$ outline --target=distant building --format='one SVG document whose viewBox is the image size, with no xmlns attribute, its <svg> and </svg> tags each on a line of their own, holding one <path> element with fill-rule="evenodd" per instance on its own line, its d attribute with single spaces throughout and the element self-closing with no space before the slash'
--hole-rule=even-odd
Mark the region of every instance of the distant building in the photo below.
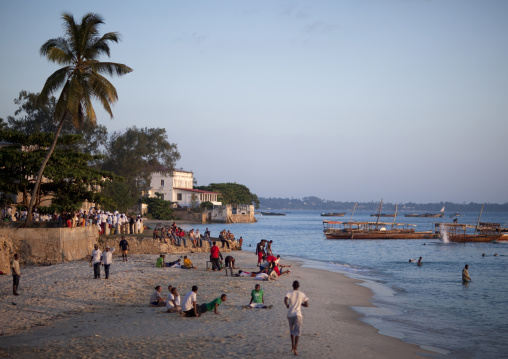
<svg viewBox="0 0 508 359">
<path fill-rule="evenodd" d="M 165 168 L 160 168 L 160 169 L 152 172 L 149 189 L 146 193 L 147 196 L 152 198 L 157 197 L 155 193 L 159 193 L 162 195 L 162 199 L 175 203 L 175 207 L 184 207 L 191 208 L 199 206 L 203 202 L 210 202 L 215 205 L 220 205 L 223 203 L 216 201 L 220 193 L 193 189 L 194 180 L 192 171 L 176 170 L 175 169 L 171 175 Z"/>
</svg>

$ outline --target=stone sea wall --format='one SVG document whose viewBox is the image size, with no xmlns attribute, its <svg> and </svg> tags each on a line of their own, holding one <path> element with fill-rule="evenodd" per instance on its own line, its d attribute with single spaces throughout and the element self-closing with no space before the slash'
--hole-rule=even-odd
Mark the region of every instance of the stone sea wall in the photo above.
<svg viewBox="0 0 508 359">
<path fill-rule="evenodd" d="M 188 253 L 192 252 L 197 253 L 210 253 L 210 246 L 208 241 L 203 240 L 203 246 L 201 247 L 194 248 L 191 241 L 187 239 L 186 246 L 175 246 L 168 243 L 162 242 L 158 239 L 153 239 L 152 237 L 136 235 L 124 235 L 129 244 L 129 254 L 153 254 Z M 121 253 L 119 248 L 120 236 L 101 236 L 99 240 L 99 246 L 103 251 L 107 245 L 108 246 L 115 249 L 115 255 Z M 226 248 L 222 248 L 222 243 L 217 239 L 211 237 L 212 243 L 215 239 L 222 252 L 228 252 L 239 249 L 238 242 L 230 242 L 231 249 Z"/>
<path fill-rule="evenodd" d="M 23 265 L 38 264 L 48 264 L 88 258 L 95 244 L 98 243 L 101 250 L 108 246 L 115 249 L 115 255 L 120 255 L 119 242 L 121 237 L 117 235 L 99 236 L 98 226 L 91 226 L 72 228 L 0 228 L 0 271 L 10 274 L 10 263 L 15 252 L 20 254 L 20 261 Z M 141 254 L 202 253 L 210 253 L 210 246 L 208 241 L 203 241 L 203 246 L 194 248 L 191 241 L 187 240 L 186 246 L 175 246 L 156 239 L 147 234 L 125 235 L 125 239 L 129 242 L 129 254 Z M 212 241 L 216 240 L 218 245 L 222 252 L 240 249 L 237 241 L 230 242 L 231 249 L 222 248 L 222 244 L 218 239 L 212 238 Z"/>
<path fill-rule="evenodd" d="M 85 226 L 87 227 L 67 228 L 0 228 L 0 269 L 5 273 L 10 273 L 10 262 L 14 253 L 20 253 L 20 262 L 24 264 L 54 263 L 73 260 L 82 259 L 88 255 L 99 238 L 98 226 Z"/>
</svg>

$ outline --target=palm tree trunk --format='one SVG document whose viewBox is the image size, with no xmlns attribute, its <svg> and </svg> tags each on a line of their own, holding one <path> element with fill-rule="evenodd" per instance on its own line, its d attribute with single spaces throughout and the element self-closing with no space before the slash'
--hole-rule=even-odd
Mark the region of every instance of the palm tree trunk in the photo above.
<svg viewBox="0 0 508 359">
<path fill-rule="evenodd" d="M 37 195 L 39 191 L 43 175 L 43 172 L 56 146 L 58 138 L 62 130 L 64 124 L 64 120 L 66 115 L 65 111 L 61 120 L 55 135 L 53 142 L 48 151 L 42 163 L 38 173 L 35 185 L 33 189 L 30 201 L 28 208 L 26 221 L 25 223 L 31 222 L 33 219 L 32 212 L 35 202 Z"/>
</svg>

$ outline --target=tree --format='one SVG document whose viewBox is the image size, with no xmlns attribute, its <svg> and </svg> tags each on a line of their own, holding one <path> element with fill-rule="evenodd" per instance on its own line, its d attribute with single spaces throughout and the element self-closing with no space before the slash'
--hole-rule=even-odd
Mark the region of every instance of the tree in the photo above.
<svg viewBox="0 0 508 359">
<path fill-rule="evenodd" d="M 76 23 L 71 13 L 65 13 L 61 16 L 64 22 L 65 36 L 48 40 L 40 47 L 40 55 L 46 56 L 48 60 L 65 66 L 54 72 L 47 80 L 38 98 L 39 103 L 46 103 L 52 94 L 62 87 L 61 93 L 55 105 L 55 111 L 54 118 L 59 124 L 52 143 L 39 169 L 28 210 L 27 222 L 32 220 L 32 209 L 34 205 L 35 197 L 41 183 L 45 168 L 55 148 L 59 136 L 64 124 L 70 120 L 77 127 L 81 127 L 85 120 L 95 127 L 96 121 L 96 116 L 92 103 L 92 99 L 97 99 L 112 118 L 114 117 L 110 106 L 118 100 L 116 89 L 102 74 L 116 75 L 120 76 L 129 73 L 133 70 L 124 64 L 109 62 L 101 62 L 97 59 L 102 55 L 110 56 L 109 42 L 119 42 L 119 33 L 111 32 L 99 36 L 99 26 L 104 23 L 103 19 L 99 14 L 89 13 L 83 16 L 80 24 Z"/>
<path fill-rule="evenodd" d="M 191 209 L 197 209 L 199 208 L 198 201 L 198 196 L 194 193 L 192 193 L 190 201 L 190 205 Z"/>
<path fill-rule="evenodd" d="M 194 187 L 197 189 L 209 191 L 217 192 L 221 193 L 220 199 L 223 204 L 230 204 L 234 205 L 245 204 L 254 204 L 255 208 L 259 208 L 259 200 L 257 195 L 251 193 L 249 189 L 244 185 L 239 184 L 235 183 L 212 183 L 207 186 L 202 186 Z"/>
<path fill-rule="evenodd" d="M 116 132 L 112 135 L 106 149 L 107 159 L 103 165 L 103 169 L 113 172 L 124 178 L 129 189 L 131 197 L 137 200 L 141 196 L 141 192 L 148 189 L 151 175 L 154 171 L 172 173 L 177 160 L 181 158 L 176 145 L 168 141 L 166 130 L 161 128 L 137 128 L 134 126 L 127 129 L 124 133 Z"/>
<path fill-rule="evenodd" d="M 51 201 L 53 210 L 64 211 L 70 211 L 79 209 L 85 200 L 96 203 L 107 203 L 108 199 L 95 189 L 109 180 L 118 179 L 114 174 L 97 170 L 87 165 L 88 162 L 99 157 L 73 150 L 73 146 L 81 140 L 80 135 L 66 135 L 60 137 L 56 148 L 45 169 L 45 180 L 36 193 L 34 207 L 39 208 L 45 205 L 46 201 Z M 38 133 L 30 135 L 14 131 L 0 131 L 0 140 L 8 142 L 12 145 L 0 147 L 0 162 L 4 165 L 0 166 L 0 192 L 2 192 L 2 201 L 6 203 L 10 195 L 22 195 L 20 204 L 26 208 L 29 204 L 28 195 L 34 185 L 34 177 L 38 170 L 38 165 L 45 155 L 46 149 L 53 141 L 55 135 L 51 133 Z"/>
<path fill-rule="evenodd" d="M 41 132 L 56 133 L 59 124 L 54 121 L 56 101 L 55 97 L 51 96 L 46 103 L 39 103 L 38 98 L 39 94 L 32 93 L 25 91 L 21 91 L 17 99 L 14 99 L 14 103 L 20 106 L 15 112 L 14 116 L 8 116 L 8 124 L 7 129 L 15 131 L 19 131 L 29 135 Z M 78 134 L 82 136 L 81 140 L 74 145 L 73 148 L 82 152 L 94 155 L 99 155 L 103 152 L 101 150 L 106 144 L 108 139 L 106 126 L 100 125 L 94 126 L 88 121 L 84 121 L 83 126 L 77 128 L 71 122 L 65 121 L 60 135 L 74 134 Z"/>
<path fill-rule="evenodd" d="M 153 219 L 160 220 L 169 220 L 173 219 L 172 214 L 173 213 L 172 206 L 172 202 L 164 200 L 161 193 L 155 192 L 156 198 L 141 197 L 140 202 L 148 205 L 148 209 L 147 213 L 151 215 Z"/>
<path fill-rule="evenodd" d="M 128 186 L 124 180 L 120 181 L 116 181 L 106 182 L 102 188 L 101 191 L 103 195 L 111 199 L 111 204 L 102 207 L 106 210 L 112 211 L 117 210 L 123 213 L 127 213 L 129 208 L 137 203 L 137 198 L 132 198 Z"/>
</svg>

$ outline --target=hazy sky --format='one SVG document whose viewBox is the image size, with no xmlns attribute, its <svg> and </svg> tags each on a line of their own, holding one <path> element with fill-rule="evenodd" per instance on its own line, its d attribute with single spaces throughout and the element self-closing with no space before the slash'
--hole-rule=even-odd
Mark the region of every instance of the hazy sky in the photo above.
<svg viewBox="0 0 508 359">
<path fill-rule="evenodd" d="M 39 56 L 39 48 L 46 40 L 63 35 L 61 13 L 68 10 L 79 20 L 85 12 L 97 12 L 106 19 L 101 32 L 117 31 L 122 34 L 122 43 L 112 45 L 111 61 L 128 64 L 135 72 L 112 80 L 120 96 L 111 121 L 95 103 L 100 123 L 106 125 L 111 133 L 131 126 L 166 127 L 171 142 L 176 143 L 181 154 L 177 167 L 193 171 L 200 186 L 215 182 L 235 182 L 244 184 L 260 197 L 294 197 L 315 196 L 332 200 L 406 202 L 508 202 L 508 0 L 413 0 L 212 1 L 55 1 L 0 0 L 0 118 L 12 115 L 17 107 L 13 102 L 21 90 L 40 92 L 45 80 L 58 66 Z"/>
</svg>

